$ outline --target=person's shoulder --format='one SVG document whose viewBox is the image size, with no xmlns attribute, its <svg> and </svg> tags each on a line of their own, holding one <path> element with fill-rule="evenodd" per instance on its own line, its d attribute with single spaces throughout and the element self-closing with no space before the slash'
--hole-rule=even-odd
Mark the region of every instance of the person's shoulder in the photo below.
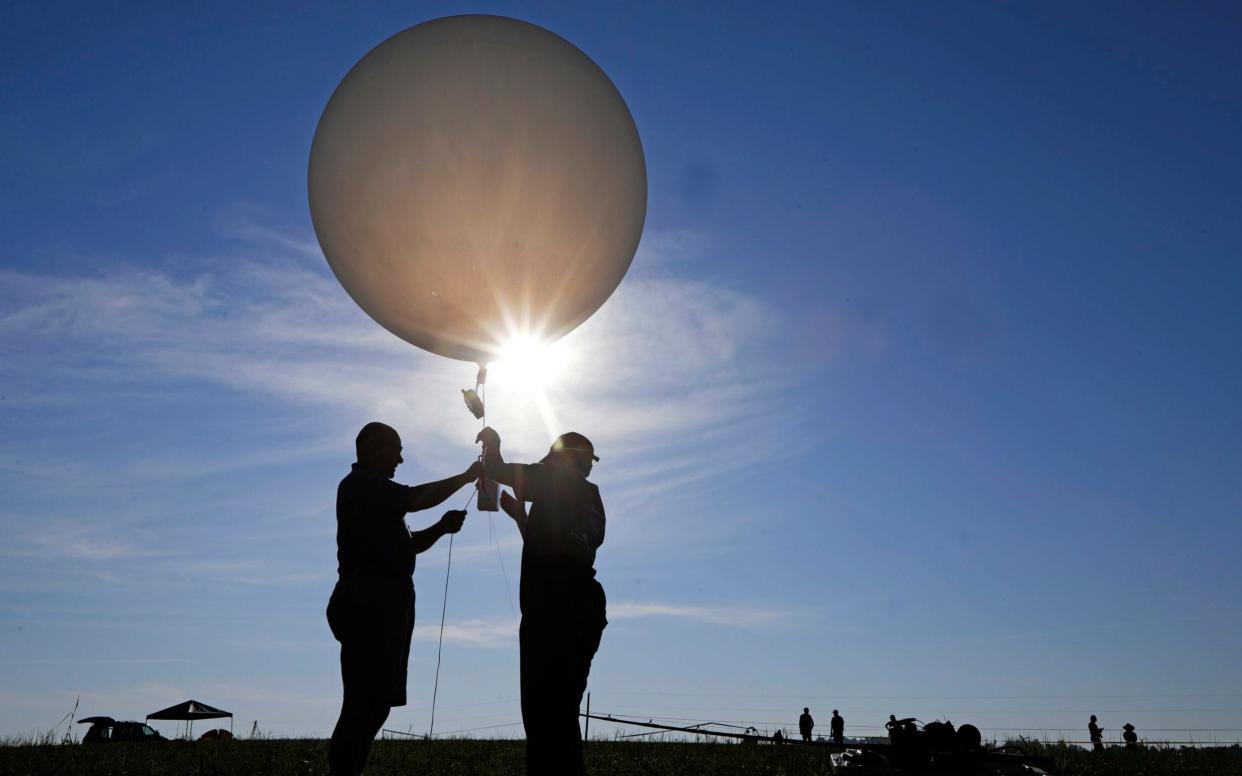
<svg viewBox="0 0 1242 776">
<path fill-rule="evenodd" d="M 340 480 L 340 487 L 357 487 L 377 478 L 378 476 L 356 463 L 352 464 L 349 472 Z"/>
<path fill-rule="evenodd" d="M 555 478 L 556 472 L 550 467 L 545 464 L 536 462 L 537 463 L 516 463 L 512 464 L 518 473 L 518 478 L 528 487 L 550 480 Z"/>
<path fill-rule="evenodd" d="M 395 489 L 408 490 L 409 486 L 400 484 L 389 478 L 376 473 L 358 465 L 354 464 L 351 470 L 341 481 L 338 487 L 344 491 L 368 491 L 381 490 L 386 491 Z"/>
<path fill-rule="evenodd" d="M 342 478 L 338 484 L 338 491 L 342 491 L 347 490 L 355 485 L 359 477 L 358 470 L 355 466 Z"/>
</svg>

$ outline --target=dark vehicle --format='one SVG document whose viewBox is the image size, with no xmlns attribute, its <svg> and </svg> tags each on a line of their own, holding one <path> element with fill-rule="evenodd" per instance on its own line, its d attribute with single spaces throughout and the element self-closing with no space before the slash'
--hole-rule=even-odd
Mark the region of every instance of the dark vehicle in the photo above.
<svg viewBox="0 0 1242 776">
<path fill-rule="evenodd" d="M 78 724 L 91 724 L 82 740 L 82 744 L 133 741 L 163 741 L 167 740 L 158 732 L 144 723 L 133 721 L 117 721 L 110 717 L 102 716 L 95 716 L 78 720 Z"/>
</svg>

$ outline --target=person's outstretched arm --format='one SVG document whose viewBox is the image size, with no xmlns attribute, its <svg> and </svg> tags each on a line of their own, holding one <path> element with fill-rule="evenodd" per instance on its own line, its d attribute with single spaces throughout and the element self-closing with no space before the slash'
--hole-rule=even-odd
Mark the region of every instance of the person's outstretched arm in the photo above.
<svg viewBox="0 0 1242 776">
<path fill-rule="evenodd" d="M 421 531 L 411 532 L 410 537 L 414 554 L 419 554 L 430 548 L 441 538 L 447 534 L 457 533 L 462 527 L 466 514 L 466 510 L 451 510 L 443 515 L 441 519 L 431 526 Z"/>
<path fill-rule="evenodd" d="M 485 427 L 475 439 L 483 444 L 483 463 L 487 478 L 513 488 L 519 499 L 525 501 L 536 500 L 534 493 L 538 493 L 539 481 L 539 467 L 530 465 L 505 462 L 501 453 L 499 434 L 489 427 Z"/>
<path fill-rule="evenodd" d="M 411 487 L 406 511 L 412 512 L 424 510 L 438 506 L 464 486 L 474 481 L 482 473 L 482 465 L 476 460 L 465 472 L 442 480 Z"/>
</svg>

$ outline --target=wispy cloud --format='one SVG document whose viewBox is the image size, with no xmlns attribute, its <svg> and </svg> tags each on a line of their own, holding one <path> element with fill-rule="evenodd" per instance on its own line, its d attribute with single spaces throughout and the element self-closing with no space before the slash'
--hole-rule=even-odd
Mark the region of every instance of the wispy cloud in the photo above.
<svg viewBox="0 0 1242 776">
<path fill-rule="evenodd" d="M 655 618 L 669 618 L 723 627 L 758 628 L 778 625 L 789 620 L 791 614 L 785 610 L 709 605 L 685 605 L 662 602 L 621 602 L 608 604 L 607 613 L 609 621 Z M 445 642 L 462 646 L 486 649 L 515 648 L 517 641 L 517 621 L 508 617 L 500 617 L 492 619 L 477 619 L 451 620 L 445 623 L 443 638 Z M 439 630 L 436 624 L 416 627 L 414 638 L 420 641 L 436 642 L 439 637 Z"/>
<path fill-rule="evenodd" d="M 292 233 L 275 228 L 268 223 L 267 215 L 262 208 L 246 204 L 238 204 L 222 212 L 216 220 L 217 231 L 224 236 L 261 246 L 300 255 L 317 260 L 322 260 L 322 254 L 313 235 Z"/>
<path fill-rule="evenodd" d="M 133 658 L 98 657 L 73 657 L 71 658 L 0 658 L 0 662 L 15 664 L 54 664 L 77 665 L 81 664 L 122 665 L 172 664 L 201 662 L 196 659 L 182 658 L 137 657 Z"/>
<path fill-rule="evenodd" d="M 420 353 L 381 329 L 355 307 L 324 265 L 278 256 L 301 252 L 301 238 L 269 240 L 244 220 L 231 229 L 276 251 L 278 258 L 221 258 L 208 270 L 186 274 L 118 266 L 89 277 L 0 272 L 0 347 L 14 355 L 3 368 L 16 400 L 40 391 L 24 375 L 55 376 L 96 391 L 150 389 L 167 382 L 197 381 L 331 410 L 314 440 L 300 438 L 280 449 L 243 451 L 216 461 L 186 460 L 186 452 L 130 463 L 132 475 L 158 478 L 179 473 L 201 473 L 341 449 L 361 419 L 386 418 L 417 443 L 406 446 L 420 463 L 436 471 L 452 470 L 471 454 L 474 423 L 459 406 L 458 389 L 473 377 L 471 367 Z M 548 402 L 561 426 L 587 430 L 610 461 L 602 473 L 640 498 L 742 467 L 779 449 L 793 418 L 783 411 L 779 394 L 790 389 L 769 350 L 781 314 L 744 293 L 700 280 L 644 276 L 636 271 L 597 315 L 566 338 L 571 379 L 548 393 Z M 536 456 L 545 449 L 550 435 L 532 396 L 507 394 L 493 386 L 488 415 L 505 430 L 507 449 L 517 456 Z M 23 467 L 48 466 L 29 454 L 21 457 Z"/>
<path fill-rule="evenodd" d="M 164 551 L 125 542 L 109 537 L 105 528 L 90 525 L 83 521 L 59 518 L 29 522 L 37 528 L 20 531 L 10 537 L 10 542 L 4 549 L 0 549 L 0 556 L 74 560 L 101 561 L 157 557 L 169 554 Z M 10 515 L 5 518 L 6 523 L 15 524 L 19 522 Z"/>
<path fill-rule="evenodd" d="M 447 643 L 470 647 L 489 649 L 515 648 L 517 643 L 517 624 L 512 618 L 506 619 L 470 619 L 445 622 L 443 640 Z M 434 626 L 416 627 L 414 635 L 415 640 L 436 642 L 439 638 L 439 629 Z"/>
<path fill-rule="evenodd" d="M 658 231 L 650 231 L 643 235 L 641 259 L 645 267 L 671 267 L 701 258 L 709 251 L 711 243 L 709 235 L 702 231 L 690 228 L 677 228 Z"/>
<path fill-rule="evenodd" d="M 785 610 L 726 606 L 683 605 L 660 602 L 620 602 L 608 604 L 608 619 L 613 620 L 650 618 L 675 618 L 722 626 L 747 627 L 763 627 L 782 623 L 790 619 L 791 613 Z"/>
</svg>

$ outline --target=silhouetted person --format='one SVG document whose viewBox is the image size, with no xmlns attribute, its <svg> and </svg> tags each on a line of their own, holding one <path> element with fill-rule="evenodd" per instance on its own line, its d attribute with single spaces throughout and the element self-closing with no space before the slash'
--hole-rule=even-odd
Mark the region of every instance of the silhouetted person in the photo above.
<svg viewBox="0 0 1242 776">
<path fill-rule="evenodd" d="M 776 743 L 785 743 L 785 738 L 782 731 L 778 729 L 771 739 Z"/>
<path fill-rule="evenodd" d="M 466 512 L 450 511 L 428 529 L 411 533 L 403 520 L 406 513 L 435 507 L 480 475 L 482 466 L 477 462 L 461 475 L 411 488 L 391 481 L 398 465 L 403 462 L 400 436 L 390 426 L 372 422 L 361 430 L 356 439 L 357 462 L 338 486 L 336 507 L 339 578 L 327 607 L 327 618 L 334 637 L 341 643 L 343 705 L 329 745 L 329 769 L 332 776 L 357 776 L 365 766 L 370 747 L 392 707 L 405 705 L 408 661 L 414 618 L 415 595 L 412 577 L 416 555 L 430 548 L 443 535 L 460 531 Z"/>
<path fill-rule="evenodd" d="M 803 741 L 812 741 L 812 732 L 815 723 L 809 712 L 809 708 L 805 707 L 799 719 L 799 728 Z"/>
<path fill-rule="evenodd" d="M 909 737 L 917 734 L 916 718 L 909 718 L 897 719 L 894 715 L 890 715 L 889 721 L 885 725 L 889 735 L 890 742 L 895 743 L 899 741 L 910 741 Z"/>
<path fill-rule="evenodd" d="M 842 744 L 844 736 L 844 719 L 839 714 L 838 710 L 834 709 L 832 717 L 830 721 L 830 731 L 832 741 L 837 744 Z"/>
<path fill-rule="evenodd" d="M 1136 749 L 1138 745 L 1138 739 L 1134 725 L 1127 723 L 1123 725 L 1123 741 L 1124 739 L 1126 749 Z"/>
<path fill-rule="evenodd" d="M 895 715 L 890 714 L 889 720 L 884 724 L 890 738 L 890 741 L 900 736 L 902 725 L 895 717 Z"/>
<path fill-rule="evenodd" d="M 1089 736 L 1093 750 L 1100 751 L 1104 749 L 1103 740 L 1103 730 L 1097 723 L 1097 716 L 1091 715 L 1088 727 Z"/>
<path fill-rule="evenodd" d="M 604 590 L 595 577 L 594 560 L 605 535 L 605 514 L 598 488 L 586 479 L 598 459 L 588 438 L 572 432 L 560 436 L 539 464 L 506 464 L 501 456 L 499 435 L 488 427 L 479 434 L 487 477 L 512 488 L 516 499 L 505 493 L 500 505 L 513 518 L 523 538 L 520 592 L 522 618 L 519 632 L 521 703 L 527 742 L 527 773 L 531 776 L 573 776 L 584 772 L 579 706 L 606 623 Z M 524 501 L 532 504 L 528 515 Z"/>
</svg>

